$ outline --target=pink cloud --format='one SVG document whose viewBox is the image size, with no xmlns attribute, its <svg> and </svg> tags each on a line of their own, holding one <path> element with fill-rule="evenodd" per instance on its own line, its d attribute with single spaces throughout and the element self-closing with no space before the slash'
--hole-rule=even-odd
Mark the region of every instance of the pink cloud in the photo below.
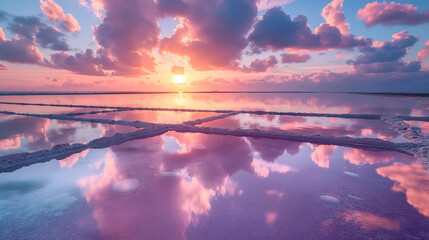
<svg viewBox="0 0 429 240">
<path fill-rule="evenodd" d="M 181 22 L 175 31 L 174 36 L 163 38 L 160 42 L 160 48 L 161 52 L 167 52 L 178 55 L 184 56 L 188 56 L 190 64 L 195 70 L 228 69 L 238 69 L 239 61 L 241 59 L 242 51 L 248 44 L 246 37 L 257 15 L 256 0 L 220 1 L 203 1 L 191 0 L 186 2 L 186 9 L 189 9 L 181 15 Z"/>
<path fill-rule="evenodd" d="M 346 34 L 348 33 L 350 28 L 349 24 L 345 21 L 345 16 L 341 9 L 343 6 L 343 0 L 334 0 L 322 9 L 322 15 L 325 19 L 327 23 L 332 26 L 336 27 L 340 30 L 341 34 Z"/>
<path fill-rule="evenodd" d="M 241 69 L 245 72 L 265 72 L 275 67 L 278 62 L 277 58 L 275 56 L 271 55 L 266 58 L 261 60 L 259 59 L 252 60 L 252 61 L 249 67 L 244 67 Z"/>
<path fill-rule="evenodd" d="M 419 13 L 417 8 L 410 4 L 403 4 L 392 2 L 388 4 L 384 1 L 380 3 L 376 2 L 368 3 L 363 9 L 359 9 L 357 16 L 365 22 L 366 26 L 373 26 L 378 24 L 387 25 L 415 25 L 426 22 L 429 22 L 429 10 L 422 13 Z"/>
<path fill-rule="evenodd" d="M 368 212 L 353 210 L 348 210 L 339 214 L 346 222 L 352 222 L 356 224 L 361 228 L 366 231 L 372 231 L 376 230 L 381 229 L 392 231 L 399 231 L 401 227 L 399 220 L 395 220 L 379 216 L 372 213 Z"/>
<path fill-rule="evenodd" d="M 43 56 L 35 45 L 34 40 L 21 39 L 13 38 L 9 40 L 5 38 L 4 32 L 0 26 L 0 60 L 7 61 L 13 63 L 29 63 L 38 64 L 42 62 Z"/>
<path fill-rule="evenodd" d="M 64 14 L 63 9 L 57 4 L 52 0 L 49 0 L 45 1 L 41 0 L 41 10 L 47 15 L 49 20 L 52 22 L 60 22 L 60 25 L 63 30 L 70 32 L 76 32 L 80 30 L 80 27 L 76 19 L 70 14 Z"/>
<path fill-rule="evenodd" d="M 422 50 L 418 52 L 418 56 L 417 60 L 420 61 L 424 61 L 429 55 L 429 39 L 427 42 L 426 40 L 425 46 Z"/>
<path fill-rule="evenodd" d="M 329 168 L 329 159 L 332 155 L 334 151 L 337 147 L 336 146 L 324 145 L 316 145 L 310 144 L 311 148 L 313 148 L 315 149 L 313 153 L 311 154 L 311 158 L 314 163 L 320 167 L 325 168 Z"/>
<path fill-rule="evenodd" d="M 282 54 L 281 57 L 282 63 L 304 63 L 311 59 L 311 56 L 308 54 L 298 54 L 300 53 L 292 54 L 294 53 L 290 54 L 284 53 L 286 54 Z"/>
<path fill-rule="evenodd" d="M 79 74 L 101 76 L 105 75 L 101 70 L 99 65 L 96 63 L 96 59 L 94 58 L 92 50 L 88 49 L 83 53 L 78 53 L 73 56 L 65 52 L 62 52 L 51 54 L 51 60 L 54 66 L 58 68 L 65 69 L 75 72 Z"/>
<path fill-rule="evenodd" d="M 342 53 L 338 53 L 337 55 L 336 53 L 336 59 L 340 61 L 340 60 L 344 59 L 344 55 Z"/>
<path fill-rule="evenodd" d="M 344 151 L 344 159 L 349 161 L 350 163 L 358 165 L 361 164 L 368 164 L 385 163 L 389 162 L 393 160 L 394 160 L 396 153 L 390 152 L 383 152 L 369 151 L 358 149 L 348 149 Z"/>
<path fill-rule="evenodd" d="M 392 190 L 399 192 L 404 192 L 406 196 L 408 203 L 414 207 L 422 214 L 427 217 L 429 217 L 429 176 L 426 170 L 422 169 L 421 165 L 418 163 L 413 163 L 408 165 L 401 163 L 394 163 L 393 165 L 384 167 L 377 168 L 377 173 L 384 177 L 388 178 L 395 182 L 392 188 Z"/>
<path fill-rule="evenodd" d="M 0 63 L 0 70 L 7 70 L 10 68 L 8 66 Z"/>
<path fill-rule="evenodd" d="M 149 72 L 153 72 L 156 65 L 155 60 L 152 54 L 152 49 L 157 46 L 160 32 L 155 15 L 155 3 L 152 1 L 143 1 L 143 2 L 128 0 L 124 1 L 104 0 L 102 3 L 106 15 L 102 23 L 94 28 L 95 39 L 98 43 L 100 48 L 97 52 L 97 58 L 99 62 L 105 70 L 114 70 L 114 75 L 135 76 L 146 74 Z"/>
</svg>

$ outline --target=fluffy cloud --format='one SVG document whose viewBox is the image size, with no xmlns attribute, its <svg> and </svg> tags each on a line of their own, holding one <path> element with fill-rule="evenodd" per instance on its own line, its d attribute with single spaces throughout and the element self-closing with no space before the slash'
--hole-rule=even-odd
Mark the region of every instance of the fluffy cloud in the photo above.
<svg viewBox="0 0 429 240">
<path fill-rule="evenodd" d="M 350 28 L 349 24 L 345 21 L 345 16 L 341 9 L 343 5 L 343 0 L 334 0 L 322 9 L 322 15 L 325 19 L 328 25 L 330 25 L 338 28 L 342 34 L 346 34 L 348 33 Z"/>
<path fill-rule="evenodd" d="M 395 182 L 392 188 L 392 190 L 405 193 L 407 200 L 407 202 L 417 209 L 420 213 L 429 218 L 429 205 L 427 200 L 429 197 L 429 180 L 427 176 L 427 172 L 423 169 L 419 163 L 413 163 L 408 165 L 401 163 L 394 163 L 393 165 L 384 167 L 377 168 L 377 173 L 384 177 L 388 178 Z"/>
<path fill-rule="evenodd" d="M 418 56 L 417 60 L 422 61 L 429 56 L 429 39 L 427 42 L 426 40 L 425 46 L 422 50 L 418 52 Z"/>
<path fill-rule="evenodd" d="M 300 53 L 294 54 L 290 54 L 284 53 L 286 54 L 282 54 L 281 57 L 282 63 L 304 63 L 310 60 L 311 56 L 308 54 L 298 54 Z"/>
<path fill-rule="evenodd" d="M 42 62 L 43 57 L 38 48 L 34 45 L 34 41 L 26 39 L 21 39 L 13 38 L 9 40 L 5 38 L 4 32 L 0 27 L 0 60 L 2 60 L 14 63 L 31 63 L 36 64 Z"/>
<path fill-rule="evenodd" d="M 64 38 L 64 34 L 54 27 L 45 25 L 40 18 L 34 16 L 24 17 L 18 16 L 14 16 L 10 21 L 8 25 L 8 29 L 13 33 L 17 35 L 21 39 L 26 40 L 30 42 L 34 42 L 34 41 L 44 48 L 49 48 L 53 50 L 57 50 L 66 51 L 70 49 Z"/>
<path fill-rule="evenodd" d="M 375 2 L 367 4 L 364 9 L 359 9 L 357 17 L 365 21 L 366 26 L 373 26 L 378 24 L 387 25 L 415 25 L 426 22 L 429 22 L 429 10 L 422 13 L 419 13 L 417 8 L 410 4 L 401 4 L 393 2 L 387 4 L 386 1 L 379 3 L 375 1 Z"/>
<path fill-rule="evenodd" d="M 136 76 L 145 74 L 153 71 L 156 65 L 155 60 L 152 54 L 152 49 L 158 45 L 159 29 L 154 12 L 155 12 L 155 1 L 142 1 L 126 0 L 122 1 L 108 0 L 104 0 L 103 3 L 105 14 L 106 15 L 102 23 L 94 28 L 94 32 L 96 40 L 100 46 L 98 58 L 106 59 L 109 63 L 114 62 L 114 75 Z M 108 66 L 104 64 L 104 69 L 112 69 L 112 64 Z"/>
<path fill-rule="evenodd" d="M 54 27 L 50 26 L 39 29 L 39 30 L 36 34 L 36 42 L 40 44 L 41 46 L 45 48 L 49 48 L 53 50 L 66 51 L 71 50 L 63 37 L 64 35 L 59 30 Z"/>
<path fill-rule="evenodd" d="M 251 62 L 250 67 L 244 67 L 241 69 L 245 72 L 265 72 L 275 67 L 278 62 L 277 58 L 275 56 L 271 55 L 264 59 L 260 60 L 261 59 L 256 59 Z"/>
<path fill-rule="evenodd" d="M 355 47 L 364 47 L 371 44 L 371 40 L 360 38 L 356 39 L 353 34 L 342 34 L 339 29 L 326 23 L 322 23 L 313 33 L 308 24 L 307 19 L 304 15 L 300 15 L 293 19 L 279 8 L 272 8 L 265 13 L 262 19 L 255 24 L 254 31 L 249 35 L 249 39 L 252 44 L 258 48 L 275 50 L 282 49 L 295 49 L 318 50 L 341 49 L 347 49 Z"/>
<path fill-rule="evenodd" d="M 352 64 L 355 70 L 368 73 L 397 72 L 416 72 L 420 71 L 421 65 L 419 61 L 404 62 L 402 59 L 406 54 L 409 47 L 413 46 L 418 40 L 417 36 L 409 35 L 407 31 L 403 31 L 393 35 L 394 40 L 380 43 L 373 46 L 362 48 L 360 50 L 361 54 L 354 60 L 347 61 L 348 64 Z"/>
<path fill-rule="evenodd" d="M 63 9 L 57 4 L 52 0 L 49 0 L 45 1 L 41 0 L 41 10 L 47 15 L 49 20 L 52 22 L 59 22 L 62 29 L 69 32 L 76 32 L 80 30 L 80 27 L 76 19 L 70 14 L 64 14 Z"/>
<path fill-rule="evenodd" d="M 97 62 L 93 55 L 92 50 L 88 49 L 83 53 L 78 53 L 73 56 L 65 52 L 56 53 L 51 55 L 51 59 L 55 67 L 69 70 L 79 74 L 88 75 L 100 75 L 98 76 L 106 75 L 100 70 L 100 65 L 95 62 Z"/>
<path fill-rule="evenodd" d="M 93 27 L 96 40 L 99 46 L 95 54 L 91 49 L 87 49 L 84 53 L 79 53 L 72 55 L 64 52 L 51 55 L 52 64 L 56 67 L 66 69 L 79 74 L 90 75 L 106 75 L 104 71 L 111 71 L 112 75 L 127 76 L 133 77 L 147 74 L 154 71 L 156 64 L 152 51 L 158 44 L 158 38 L 160 33 L 156 16 L 157 9 L 155 1 L 142 1 L 126 0 L 122 1 L 108 0 L 97 1 L 97 6 L 102 6 L 102 10 L 105 14 L 103 21 L 100 25 Z"/>
<path fill-rule="evenodd" d="M 238 67 L 238 61 L 241 57 L 242 51 L 248 44 L 246 36 L 252 25 L 257 13 L 256 0 L 224 0 L 220 1 L 204 0 L 190 0 L 185 2 L 187 10 L 183 15 L 180 23 L 173 36 L 162 39 L 160 43 L 160 49 L 161 51 L 189 57 L 190 63 L 193 68 L 199 70 L 222 69 L 233 69 Z"/>
</svg>

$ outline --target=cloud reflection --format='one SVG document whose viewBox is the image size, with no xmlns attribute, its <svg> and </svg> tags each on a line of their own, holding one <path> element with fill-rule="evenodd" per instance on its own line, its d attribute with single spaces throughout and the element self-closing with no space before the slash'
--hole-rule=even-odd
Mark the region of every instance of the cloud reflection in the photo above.
<svg viewBox="0 0 429 240">
<path fill-rule="evenodd" d="M 426 171 L 422 169 L 419 163 L 406 164 L 400 163 L 394 163 L 393 165 L 384 167 L 377 168 L 377 173 L 384 177 L 391 179 L 394 183 L 392 190 L 398 192 L 404 192 L 406 196 L 408 203 L 414 207 L 422 214 L 427 217 L 429 217 L 429 176 Z"/>
</svg>

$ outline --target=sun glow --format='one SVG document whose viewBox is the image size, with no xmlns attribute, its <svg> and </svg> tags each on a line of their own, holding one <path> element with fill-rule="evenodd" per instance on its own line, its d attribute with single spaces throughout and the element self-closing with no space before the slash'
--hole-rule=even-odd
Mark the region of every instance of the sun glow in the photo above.
<svg viewBox="0 0 429 240">
<path fill-rule="evenodd" d="M 177 84 L 185 84 L 186 82 L 185 77 L 184 79 L 184 75 L 175 75 L 174 79 L 174 83 Z"/>
</svg>

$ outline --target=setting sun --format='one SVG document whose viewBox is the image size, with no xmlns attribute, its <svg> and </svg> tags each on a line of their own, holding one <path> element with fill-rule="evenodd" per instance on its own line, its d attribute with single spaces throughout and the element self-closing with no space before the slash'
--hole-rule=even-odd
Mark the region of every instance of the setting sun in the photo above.
<svg viewBox="0 0 429 240">
<path fill-rule="evenodd" d="M 184 79 L 184 75 L 175 75 L 174 79 L 174 83 L 177 84 L 185 84 L 186 82 L 185 77 Z"/>
</svg>

